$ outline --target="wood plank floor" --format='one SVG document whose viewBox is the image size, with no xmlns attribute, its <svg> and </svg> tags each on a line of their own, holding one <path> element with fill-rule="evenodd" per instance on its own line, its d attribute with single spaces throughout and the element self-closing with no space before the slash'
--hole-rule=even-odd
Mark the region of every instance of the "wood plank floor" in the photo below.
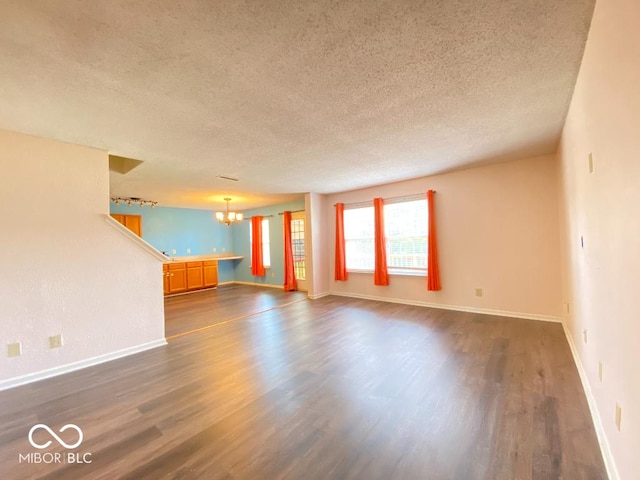
<svg viewBox="0 0 640 480">
<path fill-rule="evenodd" d="M 169 346 L 0 393 L 0 479 L 93 479 L 461 479 L 605 479 L 606 474 L 579 378 L 560 325 L 336 297 L 328 297 L 313 301 L 305 300 L 171 340 Z M 18 454 L 35 451 L 27 442 L 28 430 L 36 423 L 48 424 L 56 433 L 66 423 L 76 423 L 84 432 L 84 443 L 73 452 L 91 452 L 91 464 L 19 464 Z M 45 452 L 66 452 L 56 441 Z M 45 431 L 34 438 L 43 443 L 52 438 Z M 71 442 L 76 438 L 66 432 L 59 435 Z"/>
<path fill-rule="evenodd" d="M 165 336 L 169 338 L 251 315 L 307 298 L 306 292 L 285 292 L 281 289 L 243 285 L 239 284 L 222 285 L 216 289 L 208 290 L 181 295 L 165 297 Z"/>
</svg>

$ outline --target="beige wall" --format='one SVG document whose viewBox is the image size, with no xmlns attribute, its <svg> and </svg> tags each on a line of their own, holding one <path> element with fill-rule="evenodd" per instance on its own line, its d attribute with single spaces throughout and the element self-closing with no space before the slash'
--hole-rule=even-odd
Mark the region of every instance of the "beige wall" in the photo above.
<svg viewBox="0 0 640 480">
<path fill-rule="evenodd" d="M 598 425 L 605 438 L 604 445 L 610 466 L 614 458 L 621 479 L 638 478 L 640 469 L 640 341 L 640 159 L 638 152 L 640 133 L 640 3 L 636 0 L 610 0 L 597 2 L 581 69 L 563 134 L 559 155 L 561 162 L 561 209 L 564 213 L 563 274 L 564 296 L 570 307 L 566 324 L 591 392 Z M 621 431 L 614 425 L 616 401 L 622 406 Z M 589 174 L 588 155 L 593 152 L 594 172 Z M 603 363 L 603 381 L 598 380 L 598 361 Z M 588 332 L 586 344 L 583 339 L 583 330 Z"/>
<path fill-rule="evenodd" d="M 0 216 L 3 226 L 0 242 L 0 326 L 0 389 L 27 381 L 164 343 L 164 322 L 161 263 L 104 221 L 109 209 L 108 158 L 106 152 L 0 130 Z M 7 343 L 22 342 L 22 356 L 8 358 L 6 354 Z M 49 350 L 48 336 L 63 334 L 64 347 Z"/>
<path fill-rule="evenodd" d="M 316 298 L 324 296 L 329 293 L 329 278 L 327 254 L 327 241 L 325 233 L 327 230 L 327 205 L 326 196 L 315 193 L 309 193 L 305 195 L 305 207 L 307 218 L 307 238 L 309 238 L 309 243 L 307 248 L 308 288 L 308 296 L 311 298 Z"/>
<path fill-rule="evenodd" d="M 559 320 L 561 315 L 561 294 L 556 160 L 553 155 L 463 170 L 445 174 L 327 196 L 329 230 L 326 236 L 330 241 L 328 260 L 330 267 L 330 289 L 334 293 L 428 304 L 457 309 L 552 320 Z M 425 277 L 392 276 L 389 287 L 373 286 L 373 274 L 351 273 L 347 282 L 334 282 L 333 275 L 334 202 L 350 203 L 370 200 L 376 197 L 393 197 L 425 192 L 429 189 L 435 189 L 442 292 L 427 292 Z M 475 297 L 475 288 L 483 288 L 483 297 Z"/>
</svg>

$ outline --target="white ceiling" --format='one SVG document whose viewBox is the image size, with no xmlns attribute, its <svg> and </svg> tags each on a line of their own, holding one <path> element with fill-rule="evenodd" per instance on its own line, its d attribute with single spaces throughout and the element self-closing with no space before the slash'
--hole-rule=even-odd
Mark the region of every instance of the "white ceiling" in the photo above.
<svg viewBox="0 0 640 480">
<path fill-rule="evenodd" d="M 492 161 L 508 160 L 555 152 L 578 71 L 595 0 L 403 0 L 229 1 L 121 0 L 1 0 L 0 11 L 0 127 L 108 150 L 112 153 L 145 161 L 126 175 L 111 173 L 112 194 L 159 200 L 161 205 L 216 208 L 225 196 L 233 197 L 232 207 L 243 208 L 287 201 L 304 192 L 330 193 L 401 180 Z M 240 178 L 237 184 L 215 178 L 220 174 Z"/>
</svg>

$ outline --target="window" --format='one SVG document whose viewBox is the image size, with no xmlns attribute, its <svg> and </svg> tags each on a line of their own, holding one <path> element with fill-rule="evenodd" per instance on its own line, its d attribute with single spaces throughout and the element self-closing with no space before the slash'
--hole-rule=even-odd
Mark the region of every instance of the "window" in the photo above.
<svg viewBox="0 0 640 480">
<path fill-rule="evenodd" d="M 292 214 L 291 227 L 292 246 L 294 266 L 295 278 L 298 280 L 306 280 L 306 275 L 305 243 L 305 234 L 304 230 L 305 226 L 305 212 L 297 212 Z"/>
<path fill-rule="evenodd" d="M 347 270 L 356 270 L 373 271 L 375 266 L 374 261 L 375 256 L 374 249 L 374 211 L 373 207 L 345 209 L 344 214 L 345 252 Z"/>
<path fill-rule="evenodd" d="M 389 203 L 384 205 L 387 262 L 389 273 L 402 274 L 425 274 L 427 267 L 428 235 L 428 211 L 426 198 L 417 200 Z M 344 214 L 345 244 L 347 271 L 373 271 L 375 266 L 374 227 L 374 207 L 357 208 L 345 209 Z"/>
<path fill-rule="evenodd" d="M 263 264 L 265 268 L 270 267 L 270 256 L 269 223 L 268 219 L 262 219 L 262 233 L 263 255 Z M 252 247 L 252 231 L 251 224 L 249 224 L 250 251 L 251 253 Z"/>
<path fill-rule="evenodd" d="M 425 273 L 427 268 L 428 234 L 428 211 L 426 198 L 414 201 L 385 204 L 384 208 L 385 218 L 385 229 L 387 262 L 389 273 Z"/>
</svg>

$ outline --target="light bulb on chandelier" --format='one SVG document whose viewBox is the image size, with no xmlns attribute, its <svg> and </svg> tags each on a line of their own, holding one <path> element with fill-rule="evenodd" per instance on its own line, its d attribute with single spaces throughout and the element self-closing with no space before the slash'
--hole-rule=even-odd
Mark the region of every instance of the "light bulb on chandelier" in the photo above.
<svg viewBox="0 0 640 480">
<path fill-rule="evenodd" d="M 226 212 L 219 211 L 215 213 L 215 218 L 219 223 L 224 224 L 228 226 L 234 223 L 239 222 L 243 220 L 243 214 L 239 212 L 229 211 L 229 203 L 231 200 L 231 198 L 224 198 L 226 205 Z"/>
</svg>

